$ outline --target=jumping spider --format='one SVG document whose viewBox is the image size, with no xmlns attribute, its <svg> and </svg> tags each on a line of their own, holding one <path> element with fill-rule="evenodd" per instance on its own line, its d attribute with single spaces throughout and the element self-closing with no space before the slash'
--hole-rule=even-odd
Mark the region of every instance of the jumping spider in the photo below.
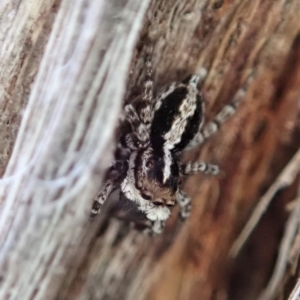
<svg viewBox="0 0 300 300">
<path fill-rule="evenodd" d="M 185 163 L 181 163 L 181 153 L 198 145 L 218 130 L 219 126 L 236 111 L 239 101 L 234 101 L 230 104 L 225 106 L 213 121 L 204 126 L 204 103 L 198 90 L 199 74 L 192 75 L 181 82 L 174 82 L 165 87 L 157 96 L 153 97 L 153 87 L 151 62 L 148 58 L 145 64 L 146 70 L 146 79 L 144 85 L 144 90 L 138 110 L 129 103 L 124 106 L 124 114 L 121 120 L 121 132 L 115 155 L 115 159 L 107 173 L 106 180 L 104 186 L 95 198 L 92 208 L 92 215 L 98 214 L 103 204 L 113 190 L 121 186 L 121 192 L 130 200 L 136 203 L 138 210 L 142 212 L 151 223 L 150 228 L 153 234 L 160 234 L 170 214 L 170 210 L 177 202 L 181 209 L 181 216 L 184 220 L 189 216 L 191 207 L 191 199 L 180 188 L 180 180 L 182 176 L 194 174 L 200 172 L 215 175 L 219 174 L 219 167 L 204 162 L 192 161 Z"/>
</svg>

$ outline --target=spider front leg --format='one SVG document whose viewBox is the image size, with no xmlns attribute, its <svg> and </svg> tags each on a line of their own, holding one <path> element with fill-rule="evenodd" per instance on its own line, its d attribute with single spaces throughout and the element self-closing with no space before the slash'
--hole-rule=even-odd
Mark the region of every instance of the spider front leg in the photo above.
<svg viewBox="0 0 300 300">
<path fill-rule="evenodd" d="M 116 183 L 115 182 L 111 180 L 107 180 L 104 185 L 103 187 L 94 199 L 91 211 L 91 216 L 95 216 L 95 215 L 99 214 L 100 211 L 102 206 L 105 202 L 108 197 L 116 187 Z"/>
<path fill-rule="evenodd" d="M 159 220 L 153 221 L 149 220 L 147 226 L 144 230 L 143 233 L 148 236 L 156 236 L 161 234 L 165 226 L 165 221 Z"/>
<path fill-rule="evenodd" d="M 220 172 L 218 165 L 208 164 L 204 162 L 194 161 L 190 161 L 180 166 L 180 170 L 182 175 L 190 175 L 202 172 L 206 174 L 213 175 L 218 175 Z"/>
<path fill-rule="evenodd" d="M 179 205 L 181 209 L 180 215 L 182 220 L 184 220 L 188 218 L 190 214 L 191 208 L 191 199 L 186 193 L 181 190 L 179 190 L 177 194 L 176 200 Z"/>
<path fill-rule="evenodd" d="M 99 192 L 94 199 L 91 210 L 91 215 L 92 217 L 96 215 L 100 212 L 102 206 L 111 193 L 119 186 L 120 182 L 125 175 L 128 168 L 127 155 L 128 157 L 128 150 L 123 148 L 119 142 L 117 147 L 115 155 L 119 159 L 115 160 L 107 172 L 106 176 L 106 180 L 103 187 Z"/>
</svg>

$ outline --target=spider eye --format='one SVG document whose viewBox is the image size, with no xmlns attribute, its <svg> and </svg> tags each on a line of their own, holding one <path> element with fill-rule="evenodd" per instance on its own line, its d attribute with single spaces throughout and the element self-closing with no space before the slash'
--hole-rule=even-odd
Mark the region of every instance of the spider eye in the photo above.
<svg viewBox="0 0 300 300">
<path fill-rule="evenodd" d="M 154 201 L 153 204 L 157 206 L 162 206 L 163 204 L 163 202 L 159 201 Z"/>
<path fill-rule="evenodd" d="M 166 200 L 164 200 L 166 204 L 167 207 L 173 207 L 175 204 L 175 202 L 171 201 L 166 202 L 168 201 Z"/>
<path fill-rule="evenodd" d="M 146 200 L 152 200 L 152 199 L 151 195 L 143 193 L 141 193 L 141 196 Z"/>
</svg>

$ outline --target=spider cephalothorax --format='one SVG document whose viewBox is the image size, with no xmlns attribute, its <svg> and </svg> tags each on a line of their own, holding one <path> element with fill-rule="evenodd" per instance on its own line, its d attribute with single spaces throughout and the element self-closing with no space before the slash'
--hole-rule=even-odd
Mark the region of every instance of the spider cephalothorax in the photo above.
<svg viewBox="0 0 300 300">
<path fill-rule="evenodd" d="M 198 89 L 199 75 L 191 75 L 184 81 L 167 85 L 157 97 L 153 97 L 152 92 L 153 81 L 149 77 L 152 73 L 150 61 L 146 61 L 146 73 L 148 77 L 145 83 L 145 91 L 142 97 L 139 111 L 130 104 L 125 104 L 124 115 L 121 120 L 121 132 L 113 166 L 108 170 L 106 182 L 94 201 L 92 213 L 97 214 L 100 210 L 101 206 L 114 189 L 121 187 L 121 191 L 127 198 L 135 203 L 137 207 L 152 223 L 152 231 L 157 234 L 161 231 L 170 214 L 170 210 L 177 202 L 180 206 L 182 219 L 189 215 L 191 199 L 179 188 L 180 177 L 200 172 L 215 175 L 219 173 L 219 168 L 214 165 L 210 165 L 203 162 L 193 162 L 181 163 L 180 158 L 182 152 L 201 143 L 218 129 L 219 125 L 235 112 L 239 100 L 225 106 L 215 119 L 202 129 L 204 118 L 204 105 Z"/>
<path fill-rule="evenodd" d="M 163 157 L 156 155 L 153 149 L 150 146 L 145 149 L 133 152 L 130 157 L 127 175 L 121 185 L 121 189 L 127 198 L 135 201 L 138 205 L 140 210 L 146 213 L 147 218 L 153 221 L 158 220 L 166 220 L 170 214 L 169 208 L 175 205 L 179 184 L 179 169 L 176 161 L 170 154 L 171 161 L 169 165 L 166 165 Z"/>
</svg>

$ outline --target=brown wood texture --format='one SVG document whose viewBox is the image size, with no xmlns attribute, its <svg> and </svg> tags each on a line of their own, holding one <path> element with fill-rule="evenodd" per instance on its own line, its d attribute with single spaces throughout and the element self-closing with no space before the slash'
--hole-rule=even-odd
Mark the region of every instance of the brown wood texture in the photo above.
<svg viewBox="0 0 300 300">
<path fill-rule="evenodd" d="M 1 274 L 0 299 L 99 299 L 210 300 L 255 300 L 265 286 L 272 271 L 287 215 L 285 204 L 296 197 L 297 182 L 279 193 L 237 259 L 229 259 L 229 249 L 257 202 L 300 147 L 300 2 L 296 0 L 193 0 L 153 0 L 149 6 L 147 1 L 77 1 L 75 6 L 71 1 L 63 0 L 54 19 L 53 12 L 42 10 L 36 20 L 51 20 L 45 30 L 50 37 L 45 51 L 38 52 L 35 65 L 28 78 L 26 69 L 14 69 L 8 78 L 16 77 L 29 95 L 29 79 L 39 71 L 32 88 L 14 149 L 3 178 L 12 176 L 11 184 L 1 183 L 2 209 L 0 213 L 0 258 Z M 162 235 L 154 238 L 145 237 L 126 224 L 111 217 L 108 206 L 95 221 L 89 221 L 90 200 L 100 186 L 104 171 L 111 157 L 114 131 L 124 95 L 135 96 L 142 88 L 145 42 L 150 40 L 154 47 L 153 60 L 156 91 L 169 82 L 182 79 L 204 67 L 208 72 L 201 91 L 206 103 L 206 117 L 208 121 L 243 88 L 247 91 L 236 114 L 205 144 L 187 155 L 186 159 L 199 159 L 219 165 L 224 174 L 216 178 L 198 175 L 184 181 L 184 189 L 193 199 L 191 217 L 183 225 L 177 218 L 178 211 L 175 209 Z M 21 100 L 12 106 L 10 118 L 17 113 L 13 131 L 1 130 L 1 137 L 9 135 L 2 161 L 3 167 L 12 147 L 24 104 Z M 20 96 L 18 86 L 12 81 L 6 84 L 3 106 L 16 93 L 24 102 L 25 96 Z M 30 164 L 30 172 L 14 177 Z M 28 45 L 31 54 L 37 49 L 36 43 Z M 22 54 L 15 59 L 22 65 Z M 36 150 L 44 147 L 36 158 Z M 31 35 L 36 37 L 36 32 L 32 28 Z M 17 49 L 24 49 L 17 43 Z"/>
</svg>

